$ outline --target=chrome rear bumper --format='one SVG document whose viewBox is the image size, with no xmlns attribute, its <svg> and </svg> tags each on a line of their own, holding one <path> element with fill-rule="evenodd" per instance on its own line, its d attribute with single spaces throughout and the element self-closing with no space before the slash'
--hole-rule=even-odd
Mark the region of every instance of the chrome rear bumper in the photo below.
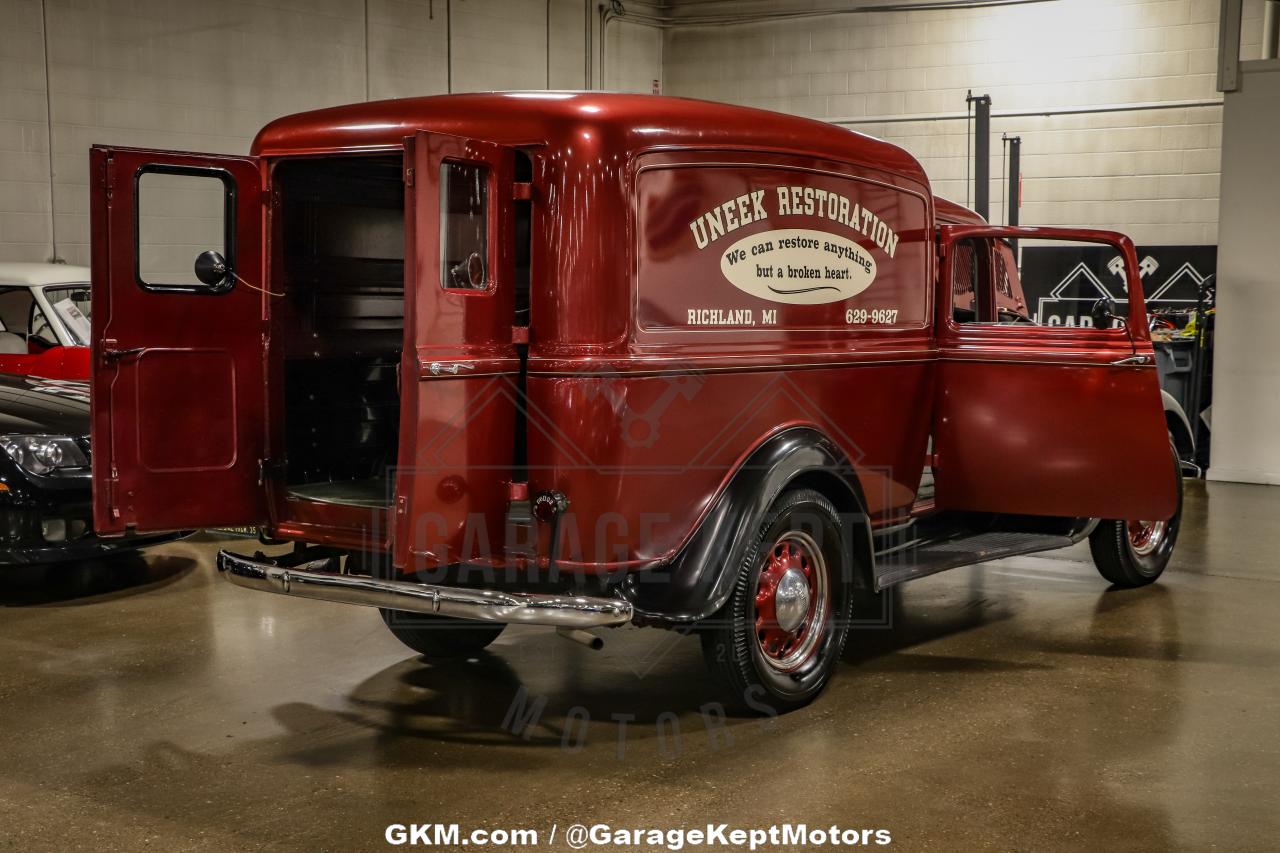
<svg viewBox="0 0 1280 853">
<path fill-rule="evenodd" d="M 396 580 L 383 580 L 361 575 L 346 575 L 317 569 L 330 563 L 328 559 L 305 562 L 295 567 L 277 565 L 264 557 L 251 558 L 221 550 L 217 559 L 217 569 L 231 583 L 246 588 L 320 600 L 450 617 L 494 622 L 579 628 L 622 625 L 632 620 L 632 608 L 629 602 L 613 598 L 507 592 L 432 585 Z"/>
</svg>

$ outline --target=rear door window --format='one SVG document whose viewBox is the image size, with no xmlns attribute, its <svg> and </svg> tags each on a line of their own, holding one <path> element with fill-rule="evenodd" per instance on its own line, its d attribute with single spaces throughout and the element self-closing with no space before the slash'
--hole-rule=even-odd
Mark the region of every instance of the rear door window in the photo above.
<svg viewBox="0 0 1280 853">
<path fill-rule="evenodd" d="M 487 197 L 488 169 L 480 165 L 445 161 L 441 166 L 441 266 L 442 286 L 447 289 L 484 290 L 489 287 L 487 238 L 488 212 Z"/>
<path fill-rule="evenodd" d="M 204 284 L 196 277 L 192 261 L 201 252 L 211 250 L 222 256 L 228 269 L 235 269 L 234 234 L 234 184 L 225 170 L 204 168 L 176 167 L 163 164 L 149 164 L 139 169 L 135 178 L 136 209 L 136 282 L 145 289 L 155 291 L 216 292 L 230 288 L 230 283 L 224 280 L 215 285 Z"/>
</svg>

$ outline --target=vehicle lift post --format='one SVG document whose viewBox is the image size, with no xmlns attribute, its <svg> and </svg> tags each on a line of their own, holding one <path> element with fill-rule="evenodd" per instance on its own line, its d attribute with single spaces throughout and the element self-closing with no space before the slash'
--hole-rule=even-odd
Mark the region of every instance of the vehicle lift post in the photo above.
<svg viewBox="0 0 1280 853">
<path fill-rule="evenodd" d="M 1021 137 L 1003 135 L 1001 141 L 1007 145 L 1007 153 L 1008 165 L 1006 177 L 1007 189 L 1006 225 L 1018 227 L 1020 220 L 1021 188 L 1020 156 L 1021 146 Z M 1014 253 L 1015 259 L 1019 260 L 1018 255 L 1018 246 L 1016 240 L 1010 240 L 1010 245 Z"/>
<path fill-rule="evenodd" d="M 992 100 L 989 95 L 976 96 L 969 94 L 966 100 L 974 109 L 974 154 L 975 158 L 974 175 L 975 188 L 974 199 L 974 210 L 989 223 L 990 201 L 990 125 Z"/>
</svg>

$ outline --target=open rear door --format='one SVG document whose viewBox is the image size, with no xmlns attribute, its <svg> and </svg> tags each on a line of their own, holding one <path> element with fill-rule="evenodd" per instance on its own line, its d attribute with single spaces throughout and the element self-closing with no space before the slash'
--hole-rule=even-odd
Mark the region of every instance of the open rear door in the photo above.
<svg viewBox="0 0 1280 853">
<path fill-rule="evenodd" d="M 101 534 L 163 531 L 222 525 L 253 525 L 267 518 L 258 468 L 264 446 L 264 301 L 259 289 L 264 281 L 262 178 L 257 158 L 176 153 L 95 146 L 91 151 L 92 302 L 92 456 L 95 529 Z M 198 277 L 194 262 L 205 252 L 202 267 Z"/>
<path fill-rule="evenodd" d="M 935 498 L 938 509 L 1109 519 L 1166 519 L 1175 512 L 1177 467 L 1170 448 L 1134 246 L 1125 236 L 1112 232 L 1066 229 L 941 226 L 941 265 L 937 324 L 940 359 L 935 420 Z M 1042 326 L 1014 310 L 998 310 L 997 292 L 1022 292 L 1000 277 L 1010 275 L 1008 264 L 974 262 L 984 257 L 996 260 L 992 242 L 1017 239 L 1025 251 L 1029 242 L 1057 241 L 1067 247 L 1091 243 L 1102 249 L 1103 275 L 1121 275 L 1127 285 L 1128 306 L 1095 328 L 1087 315 L 1079 326 Z M 1082 262 L 1078 268 L 1094 282 L 1102 279 Z"/>
<path fill-rule="evenodd" d="M 503 550 L 504 514 L 513 467 L 521 363 L 513 339 L 515 267 L 513 181 L 515 151 L 502 145 L 423 131 L 406 140 L 406 316 L 402 374 L 401 424 L 394 527 L 394 563 L 406 572 L 459 562 L 486 562 Z"/>
</svg>

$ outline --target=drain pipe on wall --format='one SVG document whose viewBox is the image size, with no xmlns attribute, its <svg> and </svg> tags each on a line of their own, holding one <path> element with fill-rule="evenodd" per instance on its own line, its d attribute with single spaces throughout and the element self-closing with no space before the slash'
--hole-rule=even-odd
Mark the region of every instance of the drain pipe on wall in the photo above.
<svg viewBox="0 0 1280 853">
<path fill-rule="evenodd" d="M 57 264 L 65 263 L 65 259 L 59 255 L 56 233 L 56 213 L 52 102 L 50 79 L 48 20 L 47 11 L 47 0 L 42 0 L 41 5 L 44 80 L 46 97 L 46 116 L 48 163 L 48 180 L 50 215 L 50 236 L 52 255 L 48 261 Z"/>
<path fill-rule="evenodd" d="M 584 49 L 584 90 L 591 90 L 593 79 L 592 67 L 593 61 L 593 27 L 592 4 L 593 0 L 584 0 L 585 28 L 584 36 L 585 40 Z"/>
<path fill-rule="evenodd" d="M 1266 0 L 1264 7 L 1262 53 L 1262 59 L 1273 59 L 1280 58 L 1280 0 Z"/>
</svg>

